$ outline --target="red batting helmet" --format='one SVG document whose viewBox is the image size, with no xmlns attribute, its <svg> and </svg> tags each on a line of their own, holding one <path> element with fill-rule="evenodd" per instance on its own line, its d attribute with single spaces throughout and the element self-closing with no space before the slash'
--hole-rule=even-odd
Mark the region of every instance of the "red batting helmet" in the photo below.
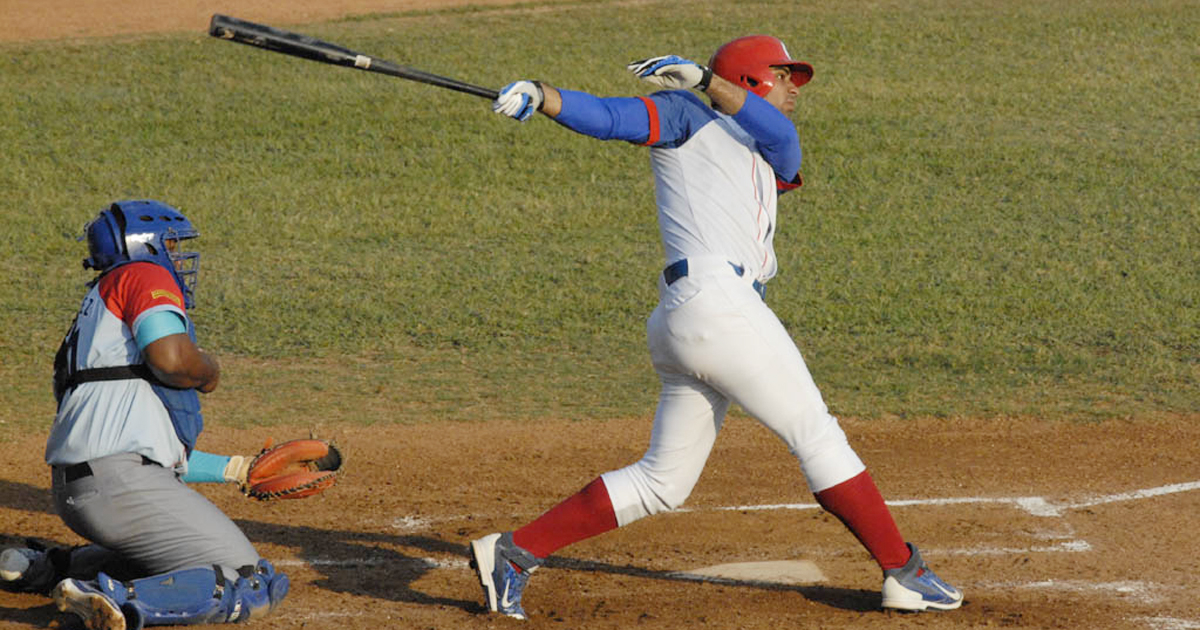
<svg viewBox="0 0 1200 630">
<path fill-rule="evenodd" d="M 722 45 L 713 55 L 708 64 L 713 73 L 764 98 L 775 84 L 776 77 L 772 70 L 774 66 L 788 67 L 791 71 L 791 82 L 798 87 L 808 82 L 813 76 L 813 68 L 809 63 L 792 60 L 782 41 L 774 37 L 765 35 L 752 35 L 739 38 Z"/>
</svg>

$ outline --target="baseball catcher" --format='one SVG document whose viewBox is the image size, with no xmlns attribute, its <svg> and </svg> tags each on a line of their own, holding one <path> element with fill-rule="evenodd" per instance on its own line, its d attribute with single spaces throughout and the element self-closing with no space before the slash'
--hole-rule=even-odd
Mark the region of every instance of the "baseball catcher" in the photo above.
<svg viewBox="0 0 1200 630">
<path fill-rule="evenodd" d="M 193 474 L 204 474 L 204 457 L 194 449 L 204 426 L 199 396 L 217 390 L 222 372 L 216 358 L 199 347 L 191 314 L 200 254 L 188 248 L 200 234 L 179 210 L 155 200 L 124 200 L 103 209 L 84 229 L 89 252 L 83 266 L 97 271 L 55 356 L 53 384 L 57 410 L 47 441 L 44 460 L 50 467 L 55 510 L 68 528 L 92 544 L 59 552 L 31 547 L 9 549 L 0 554 L 0 584 L 50 594 L 59 610 L 79 616 L 90 630 L 137 630 L 143 626 L 243 622 L 270 614 L 288 594 L 289 578 L 260 556 L 242 530 L 213 503 L 181 481 L 197 456 Z M 288 447 L 246 465 L 247 492 L 265 492 L 275 496 L 309 494 L 324 483 L 293 466 L 319 450 Z"/>
<path fill-rule="evenodd" d="M 307 498 L 322 492 L 334 484 L 341 472 L 344 458 L 339 448 L 330 442 L 314 438 L 291 440 L 274 446 L 269 439 L 257 456 L 226 456 L 193 450 L 188 460 L 188 472 L 181 479 L 187 483 L 235 483 L 246 496 L 260 501 Z M 50 547 L 31 537 L 24 548 L 9 548 L 0 553 L 0 588 L 17 592 L 45 592 L 70 575 L 93 573 L 114 557 L 109 551 L 97 545 L 87 545 L 65 548 Z"/>
</svg>

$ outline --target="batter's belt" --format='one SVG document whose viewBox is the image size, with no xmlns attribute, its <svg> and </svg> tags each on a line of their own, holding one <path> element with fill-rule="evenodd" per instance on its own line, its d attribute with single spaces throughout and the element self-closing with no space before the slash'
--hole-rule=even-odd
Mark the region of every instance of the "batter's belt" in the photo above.
<svg viewBox="0 0 1200 630">
<path fill-rule="evenodd" d="M 689 274 L 689 264 L 688 259 L 681 259 L 665 267 L 663 271 L 663 277 L 665 282 L 668 286 Z M 762 282 L 755 280 L 752 285 L 755 291 L 765 300 L 765 286 Z M 734 263 L 730 261 L 726 261 L 727 263 L 739 277 L 744 276 L 745 270 L 743 266 Z"/>
</svg>

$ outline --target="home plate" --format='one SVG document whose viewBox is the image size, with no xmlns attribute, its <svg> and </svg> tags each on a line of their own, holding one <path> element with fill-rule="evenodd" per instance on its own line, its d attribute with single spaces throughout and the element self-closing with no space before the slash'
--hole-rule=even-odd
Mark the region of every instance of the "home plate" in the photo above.
<svg viewBox="0 0 1200 630">
<path fill-rule="evenodd" d="M 730 581 L 781 584 L 807 584 L 826 581 L 826 577 L 812 561 L 798 560 L 800 561 L 767 561 L 724 564 L 674 573 L 676 577 L 706 581 Z"/>
</svg>

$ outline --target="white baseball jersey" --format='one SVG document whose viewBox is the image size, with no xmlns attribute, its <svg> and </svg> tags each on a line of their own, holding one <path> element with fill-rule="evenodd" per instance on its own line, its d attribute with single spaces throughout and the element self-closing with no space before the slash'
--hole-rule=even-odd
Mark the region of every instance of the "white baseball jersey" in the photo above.
<svg viewBox="0 0 1200 630">
<path fill-rule="evenodd" d="M 775 276 L 777 266 L 772 240 L 777 218 L 776 176 L 772 167 L 757 150 L 755 140 L 728 116 L 713 111 L 706 106 L 696 107 L 691 102 L 695 97 L 688 93 L 668 93 L 654 99 L 647 99 L 651 117 L 668 115 L 687 119 L 687 126 L 680 126 L 669 140 L 651 138 L 651 161 L 656 182 L 656 198 L 661 236 L 666 262 L 699 257 L 722 257 L 745 268 L 747 277 L 763 281 Z M 675 108 L 676 112 L 662 112 L 667 107 Z"/>
<path fill-rule="evenodd" d="M 656 183 L 658 219 L 666 263 L 692 258 L 721 257 L 743 268 L 747 279 L 765 281 L 776 274 L 777 263 L 772 243 L 775 230 L 778 193 L 798 187 L 801 151 L 793 124 L 757 95 L 749 94 L 741 112 L 732 117 L 715 111 L 689 91 L 662 91 L 643 98 L 602 98 L 562 89 L 563 109 L 556 121 L 576 131 L 602 139 L 620 139 L 649 146 Z M 755 135 L 738 122 L 755 125 Z"/>
<path fill-rule="evenodd" d="M 64 394 L 47 442 L 45 461 L 52 465 L 74 464 L 119 453 L 137 453 L 170 468 L 186 461 L 185 447 L 177 436 L 167 410 L 148 382 L 142 379 L 82 382 Z M 133 365 L 144 362 L 135 339 L 139 327 L 151 314 L 167 311 L 187 320 L 180 291 L 170 272 L 155 263 L 137 262 L 121 266 L 100 277 L 83 300 L 75 322 L 68 334 L 72 370 Z"/>
<path fill-rule="evenodd" d="M 819 492 L 860 474 L 865 469 L 826 405 L 790 335 L 750 282 L 767 280 L 776 274 L 777 263 L 773 247 L 778 193 L 799 186 L 800 147 L 795 127 L 780 111 L 756 95 L 748 94 L 744 106 L 732 117 L 714 111 L 689 91 L 663 91 L 644 98 L 604 98 L 562 90 L 563 106 L 555 120 L 576 131 L 602 139 L 620 139 L 649 146 L 655 179 L 658 219 L 666 262 L 688 261 L 680 272 L 659 275 L 659 303 L 647 322 L 648 346 L 662 385 L 649 447 L 638 463 L 602 474 L 619 526 L 681 505 L 697 482 L 730 405 L 737 404 L 781 438 L 797 458 L 812 492 Z"/>
</svg>

